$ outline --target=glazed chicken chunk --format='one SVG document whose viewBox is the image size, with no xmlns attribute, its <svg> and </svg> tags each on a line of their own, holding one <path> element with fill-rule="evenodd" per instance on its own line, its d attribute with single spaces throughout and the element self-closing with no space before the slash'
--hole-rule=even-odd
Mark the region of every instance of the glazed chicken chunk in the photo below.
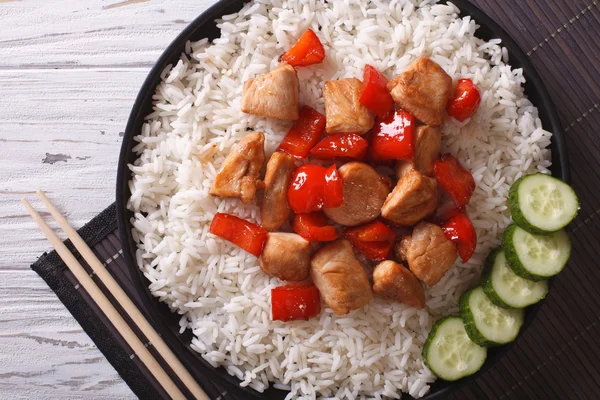
<svg viewBox="0 0 600 400">
<path fill-rule="evenodd" d="M 336 223 L 347 226 L 354 226 L 369 222 L 375 219 L 380 215 L 382 206 L 390 191 L 389 181 L 378 173 L 370 165 L 360 162 L 348 162 L 339 168 L 338 172 L 342 178 L 343 186 L 343 203 L 341 207 L 337 208 L 329 208 L 324 210 L 325 214 Z"/>
<path fill-rule="evenodd" d="M 259 261 L 259 266 L 267 275 L 288 281 L 303 281 L 309 277 L 310 263 L 311 246 L 309 242 L 297 234 L 291 233 L 273 232 L 269 234 Z"/>
<path fill-rule="evenodd" d="M 362 266 L 355 256 L 350 242 L 342 239 L 331 243 L 320 249 L 312 258 L 310 273 L 312 279 L 319 290 L 324 302 L 338 315 L 344 315 L 367 304 L 372 297 L 372 291 L 367 274 Z"/>
<path fill-rule="evenodd" d="M 287 199 L 287 190 L 293 173 L 295 168 L 294 157 L 281 152 L 274 152 L 267 164 L 264 182 L 264 196 L 261 205 L 261 218 L 263 228 L 269 231 L 276 231 L 285 223 L 289 216 L 290 210 Z"/>
<path fill-rule="evenodd" d="M 243 94 L 241 100 L 241 110 L 245 113 L 266 117 L 287 120 L 297 120 L 299 117 L 299 84 L 296 71 L 293 67 L 283 61 L 274 69 L 268 73 L 260 77 L 254 79 L 250 79 L 244 83 Z"/>
<path fill-rule="evenodd" d="M 426 57 L 420 57 L 408 66 L 406 70 L 390 81 L 387 86 L 395 102 L 412 114 L 419 120 L 429 125 L 440 125 L 443 121 L 446 105 L 452 94 L 452 79 L 438 64 Z"/>
<path fill-rule="evenodd" d="M 413 160 L 415 168 L 422 174 L 428 176 L 433 176 L 434 162 L 440 158 L 441 146 L 441 137 L 440 128 L 423 124 L 422 126 L 417 127 L 415 134 L 415 147 Z"/>
<path fill-rule="evenodd" d="M 426 222 L 421 222 L 414 229 L 411 236 L 407 236 L 402 239 L 400 243 L 400 253 L 407 262 L 410 269 L 417 278 L 429 286 L 435 285 L 452 266 L 457 258 L 457 249 L 456 244 L 446 238 L 442 230 L 439 226 Z"/>
<path fill-rule="evenodd" d="M 362 86 L 362 82 L 354 77 L 345 79 L 325 82 L 323 91 L 326 113 L 326 131 L 328 134 L 341 133 L 355 133 L 361 135 L 366 133 L 374 126 L 374 117 L 368 109 L 360 103 L 359 99 Z"/>
<path fill-rule="evenodd" d="M 395 187 L 386 200 L 382 208 L 382 216 L 387 219 L 395 223 L 406 226 L 412 226 L 434 212 L 436 208 L 438 200 L 437 181 L 433 178 L 424 176 L 411 166 L 411 164 L 404 164 L 399 169 L 401 175 Z"/>
<path fill-rule="evenodd" d="M 386 260 L 378 264 L 373 271 L 373 282 L 374 280 L 373 290 L 375 294 L 390 300 L 400 302 L 419 309 L 425 307 L 425 296 L 423 287 L 417 278 L 406 268 L 390 260 Z"/>
<path fill-rule="evenodd" d="M 209 192 L 212 195 L 224 197 L 236 197 L 241 199 L 245 203 L 249 203 L 255 198 L 260 171 L 265 161 L 264 144 L 264 136 L 262 132 L 253 132 L 246 135 L 230 152 L 224 161 L 223 166 L 217 175 Z"/>
</svg>

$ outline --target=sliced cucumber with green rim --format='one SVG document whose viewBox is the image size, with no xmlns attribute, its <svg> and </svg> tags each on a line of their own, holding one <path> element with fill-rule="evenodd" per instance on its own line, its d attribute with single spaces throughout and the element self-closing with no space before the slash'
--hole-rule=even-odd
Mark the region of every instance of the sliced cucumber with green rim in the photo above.
<svg viewBox="0 0 600 400">
<path fill-rule="evenodd" d="M 479 346 L 469 339 L 461 318 L 457 316 L 447 316 L 435 322 L 424 344 L 422 351 L 423 359 L 428 368 L 438 377 L 447 381 L 454 381 L 467 376 L 471 375 L 479 370 L 485 361 L 487 354 L 487 349 Z"/>
<path fill-rule="evenodd" d="M 521 327 L 524 321 L 524 310 L 520 309 L 508 309 L 500 307 L 491 302 L 484 292 L 481 285 L 469 290 L 462 295 L 459 301 L 460 314 L 469 338 L 478 345 L 488 347 L 500 345 L 511 342 L 516 338 Z"/>
<path fill-rule="evenodd" d="M 503 248 L 497 248 L 491 252 L 487 259 L 485 267 L 482 276 L 482 288 L 489 299 L 498 306 L 506 308 L 523 308 L 536 303 L 545 297 L 548 292 L 548 283 L 546 280 L 537 282 L 517 276 L 510 267 L 506 259 Z"/>
<path fill-rule="evenodd" d="M 532 234 L 514 224 L 508 227 L 505 231 L 503 239 L 503 245 L 506 257 L 509 264 L 512 269 L 517 275 L 526 279 L 537 281 L 544 280 L 559 273 L 563 269 L 567 262 L 571 252 L 571 243 L 568 234 L 563 230 L 546 235 Z"/>
<path fill-rule="evenodd" d="M 531 233 L 542 234 L 554 232 L 564 228 L 576 217 L 579 209 L 579 201 L 573 189 L 567 184 L 552 176 L 540 173 L 526 175 L 517 180 L 511 187 L 509 194 L 509 205 L 513 219 L 517 225 Z"/>
</svg>

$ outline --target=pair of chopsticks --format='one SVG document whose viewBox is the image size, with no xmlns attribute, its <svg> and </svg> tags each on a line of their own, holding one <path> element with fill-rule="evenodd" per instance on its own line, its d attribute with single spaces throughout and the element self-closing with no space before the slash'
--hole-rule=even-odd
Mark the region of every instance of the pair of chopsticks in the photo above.
<svg viewBox="0 0 600 400">
<path fill-rule="evenodd" d="M 28 212 L 55 249 L 61 258 L 87 292 L 139 358 L 173 400 L 185 399 L 184 395 L 115 308 L 75 257 L 27 200 L 23 198 L 22 202 Z M 177 376 L 197 400 L 210 400 L 202 389 L 131 300 L 96 256 L 66 219 L 50 201 L 42 190 L 38 190 L 37 193 L 59 225 L 67 235 L 75 247 L 94 272 L 137 326 L 144 334 Z"/>
</svg>

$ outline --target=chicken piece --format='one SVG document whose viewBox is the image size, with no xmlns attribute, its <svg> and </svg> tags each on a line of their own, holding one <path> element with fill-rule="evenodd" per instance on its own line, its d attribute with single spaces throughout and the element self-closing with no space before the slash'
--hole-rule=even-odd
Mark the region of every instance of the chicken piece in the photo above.
<svg viewBox="0 0 600 400">
<path fill-rule="evenodd" d="M 299 84 L 296 71 L 293 67 L 283 61 L 274 69 L 268 73 L 260 77 L 254 79 L 250 79 L 244 83 L 244 88 L 241 100 L 241 109 L 244 113 L 285 120 L 297 120 L 299 117 Z"/>
<path fill-rule="evenodd" d="M 457 258 L 457 247 L 455 243 L 447 239 L 443 231 L 439 226 L 426 222 L 421 222 L 414 229 L 411 236 L 405 236 L 400 243 L 400 251 L 404 259 L 406 259 L 410 269 L 416 277 L 427 285 L 432 286 L 439 282 L 443 276 L 453 265 Z"/>
<path fill-rule="evenodd" d="M 373 274 L 374 283 L 373 288 L 374 293 L 384 298 L 406 304 L 412 307 L 422 309 L 425 305 L 425 296 L 423 287 L 417 278 L 406 268 L 390 260 L 386 260 L 378 264 L 375 268 Z"/>
<path fill-rule="evenodd" d="M 408 66 L 406 70 L 387 83 L 387 86 L 395 102 L 412 114 L 419 120 L 428 125 L 440 125 L 443 121 L 446 105 L 452 94 L 452 79 L 438 64 L 426 57 L 420 57 Z"/>
<path fill-rule="evenodd" d="M 323 91 L 326 113 L 326 131 L 328 134 L 341 133 L 355 133 L 361 135 L 366 133 L 374 126 L 374 115 L 364 106 L 359 101 L 362 82 L 354 77 L 345 79 L 325 82 Z"/>
<path fill-rule="evenodd" d="M 417 127 L 415 137 L 415 149 L 413 159 L 415 168 L 422 174 L 428 176 L 433 176 L 434 162 L 440 158 L 441 148 L 441 135 L 440 128 L 438 127 L 426 125 Z"/>
<path fill-rule="evenodd" d="M 349 241 L 341 239 L 324 246 L 312 257 L 310 273 L 312 279 L 319 290 L 324 302 L 338 315 L 344 315 L 367 304 L 373 296 L 371 287 L 366 273 L 362 266 L 355 256 L 351 245 Z"/>
<path fill-rule="evenodd" d="M 348 162 L 339 168 L 338 172 L 342 179 L 343 185 L 343 203 L 341 207 L 323 209 L 328 218 L 339 224 L 347 226 L 354 226 L 369 222 L 375 219 L 380 215 L 382 206 L 386 198 L 390 192 L 389 180 L 379 174 L 370 165 L 360 162 Z"/>
<path fill-rule="evenodd" d="M 264 144 L 264 136 L 262 132 L 253 132 L 246 135 L 230 152 L 224 161 L 223 166 L 217 175 L 209 192 L 212 195 L 224 197 L 236 197 L 241 199 L 245 203 L 249 203 L 255 198 L 260 171 L 265 161 Z"/>
<path fill-rule="evenodd" d="M 403 167 L 404 173 L 399 179 L 396 186 L 386 199 L 381 211 L 383 217 L 395 223 L 406 226 L 412 226 L 434 212 L 436 208 L 438 199 L 437 184 L 436 179 L 424 176 L 412 167 Z"/>
<path fill-rule="evenodd" d="M 294 157 L 281 152 L 274 152 L 267 164 L 264 182 L 264 196 L 261 205 L 261 219 L 263 228 L 269 231 L 276 231 L 287 221 L 290 213 L 290 209 L 287 199 L 287 190 L 295 168 Z"/>
<path fill-rule="evenodd" d="M 294 233 L 270 232 L 259 260 L 259 266 L 267 275 L 288 281 L 303 281 L 309 277 L 311 246 L 309 241 Z"/>
</svg>

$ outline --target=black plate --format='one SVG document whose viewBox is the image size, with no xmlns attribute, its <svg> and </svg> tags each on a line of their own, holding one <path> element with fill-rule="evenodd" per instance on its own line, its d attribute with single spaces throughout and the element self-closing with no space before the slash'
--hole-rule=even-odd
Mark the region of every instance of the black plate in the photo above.
<svg viewBox="0 0 600 400">
<path fill-rule="evenodd" d="M 135 161 L 136 155 L 131 151 L 134 144 L 133 137 L 140 132 L 145 116 L 152 112 L 152 96 L 160 80 L 160 74 L 168 64 L 176 64 L 188 40 L 195 41 L 206 37 L 212 39 L 219 36 L 219 31 L 214 20 L 224 15 L 236 12 L 243 6 L 244 2 L 239 0 L 221 0 L 188 25 L 177 38 L 173 41 L 157 61 L 142 86 L 131 112 L 124 136 L 121 150 L 117 177 L 116 202 L 118 215 L 119 229 L 124 257 L 143 299 L 144 305 L 155 326 L 175 353 L 201 384 L 207 379 L 219 381 L 230 391 L 240 394 L 241 398 L 274 399 L 283 399 L 286 393 L 272 388 L 261 394 L 249 388 L 240 388 L 238 379 L 229 375 L 223 368 L 213 368 L 194 351 L 189 346 L 192 336 L 189 331 L 179 335 L 179 316 L 170 312 L 167 306 L 151 295 L 148 289 L 148 282 L 136 265 L 135 260 L 135 245 L 131 235 L 131 213 L 126 206 L 130 194 L 128 183 L 132 176 L 127 166 Z M 567 153 L 561 127 L 553 104 L 539 76 L 526 55 L 502 28 L 475 6 L 465 0 L 451 0 L 461 11 L 461 15 L 471 15 L 480 26 L 476 36 L 488 40 L 499 37 L 509 53 L 511 66 L 515 68 L 523 68 L 526 81 L 525 90 L 532 103 L 538 107 L 539 115 L 545 129 L 552 132 L 552 174 L 568 183 L 570 178 L 568 168 Z M 501 358 L 513 345 L 488 350 L 488 359 L 481 371 L 471 377 L 452 383 L 439 380 L 434 384 L 426 399 L 441 399 L 463 384 L 471 381 Z M 541 302 L 526 311 L 526 319 L 522 331 L 530 325 L 543 302 Z M 407 394 L 402 398 L 411 398 Z"/>
</svg>

